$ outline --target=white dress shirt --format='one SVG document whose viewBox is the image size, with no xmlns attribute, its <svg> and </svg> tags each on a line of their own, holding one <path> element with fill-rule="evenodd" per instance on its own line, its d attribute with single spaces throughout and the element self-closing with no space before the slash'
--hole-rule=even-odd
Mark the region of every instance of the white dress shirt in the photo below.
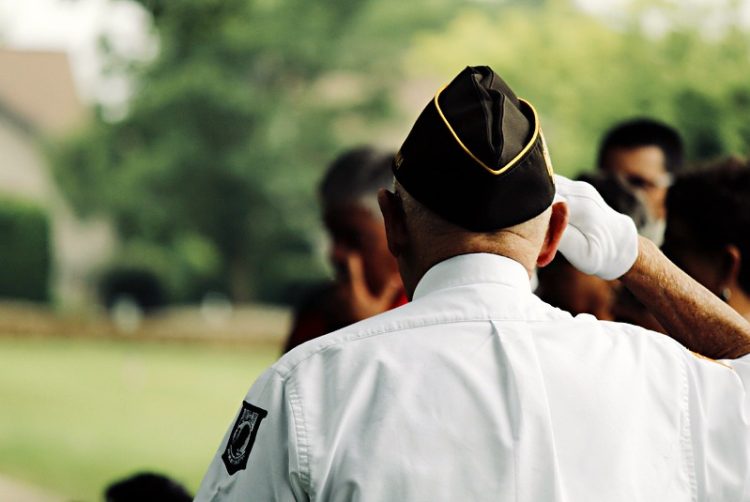
<svg viewBox="0 0 750 502">
<path fill-rule="evenodd" d="M 431 268 L 419 283 L 411 303 L 302 345 L 278 360 L 250 389 L 238 418 L 230 427 L 202 483 L 196 500 L 303 501 L 510 501 L 521 502 L 750 501 L 749 459 L 750 359 L 718 362 L 698 357 L 668 337 L 630 325 L 599 321 L 585 314 L 576 317 L 545 304 L 531 292 L 528 274 L 519 263 L 497 255 L 476 254 L 454 257 Z"/>
</svg>

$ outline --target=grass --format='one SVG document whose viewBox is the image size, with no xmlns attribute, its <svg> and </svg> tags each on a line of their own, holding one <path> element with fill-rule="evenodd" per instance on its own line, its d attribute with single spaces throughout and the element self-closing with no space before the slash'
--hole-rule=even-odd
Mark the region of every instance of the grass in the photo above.
<svg viewBox="0 0 750 502">
<path fill-rule="evenodd" d="M 204 472 L 251 383 L 279 355 L 278 347 L 266 345 L 240 348 L 86 339 L 0 338 L 0 472 L 41 486 L 75 500 L 100 500 L 103 488 L 110 482 L 140 470 L 148 469 L 168 474 L 195 492 Z"/>
</svg>

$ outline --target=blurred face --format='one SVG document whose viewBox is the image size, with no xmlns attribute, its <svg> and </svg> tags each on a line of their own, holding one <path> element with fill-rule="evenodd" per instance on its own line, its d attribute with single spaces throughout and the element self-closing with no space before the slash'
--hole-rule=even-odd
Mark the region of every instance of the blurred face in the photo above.
<svg viewBox="0 0 750 502">
<path fill-rule="evenodd" d="M 617 174 L 625 183 L 628 187 L 642 194 L 651 214 L 657 219 L 662 220 L 665 216 L 665 200 L 671 177 L 666 168 L 666 160 L 663 152 L 658 146 L 644 146 L 631 148 L 614 148 L 607 154 L 605 168 L 611 172 Z"/>
<path fill-rule="evenodd" d="M 396 261 L 388 250 L 384 225 L 382 219 L 373 215 L 371 211 L 356 204 L 347 204 L 326 208 L 323 215 L 324 223 L 331 239 L 331 247 L 330 260 L 334 268 L 337 281 L 349 281 L 349 270 L 347 264 L 347 256 L 353 253 L 358 255 L 361 259 L 368 288 L 372 294 L 379 294 L 388 282 L 398 273 Z"/>
</svg>

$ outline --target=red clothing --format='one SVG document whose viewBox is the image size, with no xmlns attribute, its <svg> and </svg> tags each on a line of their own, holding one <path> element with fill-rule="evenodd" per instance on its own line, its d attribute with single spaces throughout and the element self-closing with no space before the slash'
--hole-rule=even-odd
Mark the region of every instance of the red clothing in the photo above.
<svg viewBox="0 0 750 502">
<path fill-rule="evenodd" d="M 285 344 L 284 352 L 287 352 L 296 346 L 323 335 L 344 327 L 354 322 L 341 319 L 340 311 L 337 307 L 334 294 L 335 285 L 331 284 L 321 288 L 309 295 L 306 302 L 296 309 L 293 326 Z M 401 306 L 408 302 L 405 291 L 402 290 L 391 305 L 388 310 Z"/>
</svg>

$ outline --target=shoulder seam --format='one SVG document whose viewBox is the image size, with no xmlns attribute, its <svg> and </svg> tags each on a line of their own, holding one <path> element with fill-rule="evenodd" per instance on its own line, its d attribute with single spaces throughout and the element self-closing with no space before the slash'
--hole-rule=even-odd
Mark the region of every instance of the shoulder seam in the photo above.
<svg viewBox="0 0 750 502">
<path fill-rule="evenodd" d="M 284 380 L 301 364 L 310 358 L 332 347 L 345 343 L 404 330 L 423 328 L 438 325 L 468 323 L 501 321 L 504 322 L 519 322 L 532 323 L 555 322 L 557 319 L 526 319 L 519 317 L 499 317 L 489 316 L 487 317 L 477 317 L 447 320 L 445 319 L 437 319 L 404 325 L 399 325 L 387 327 L 383 325 L 368 330 L 347 332 L 348 327 L 341 330 L 342 334 L 345 334 L 345 338 L 341 339 L 332 340 L 311 352 L 288 367 L 278 368 L 279 363 L 273 364 L 272 369 Z"/>
<path fill-rule="evenodd" d="M 296 385 L 288 380 L 284 380 L 284 384 L 288 390 L 288 400 L 294 422 L 294 430 L 297 446 L 297 454 L 299 462 L 300 475 L 300 479 L 307 489 L 313 500 L 314 491 L 311 483 L 312 477 L 310 470 L 310 452 L 309 437 L 304 416 L 303 404 Z"/>
</svg>

